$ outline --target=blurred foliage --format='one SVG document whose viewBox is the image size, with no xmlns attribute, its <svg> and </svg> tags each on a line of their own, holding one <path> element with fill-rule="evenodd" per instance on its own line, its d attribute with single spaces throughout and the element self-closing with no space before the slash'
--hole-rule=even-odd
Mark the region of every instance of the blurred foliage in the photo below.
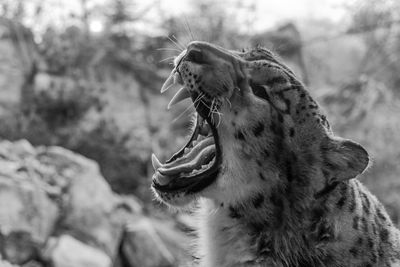
<svg viewBox="0 0 400 267">
<path fill-rule="evenodd" d="M 180 106 L 166 114 L 165 107 L 171 92 L 165 98 L 159 95 L 159 88 L 171 69 L 172 59 L 193 39 L 209 41 L 235 50 L 262 44 L 278 52 L 303 80 L 326 109 L 335 131 L 342 136 L 355 139 L 367 147 L 375 159 L 375 166 L 365 175 L 368 185 L 392 210 L 393 216 L 400 217 L 398 192 L 400 184 L 397 180 L 400 142 L 398 113 L 400 109 L 399 93 L 400 81 L 400 5 L 398 1 L 360 1 L 349 7 L 348 14 L 352 19 L 347 31 L 339 33 L 333 40 L 327 33 L 334 32 L 336 26 L 326 22 L 283 23 L 273 30 L 253 33 L 256 6 L 252 0 L 246 5 L 241 1 L 232 1 L 229 9 L 221 2 L 208 0 L 198 1 L 192 0 L 185 16 L 166 15 L 156 1 L 143 6 L 127 0 L 117 0 L 94 5 L 85 0 L 78 1 L 81 10 L 64 20 L 62 26 L 54 24 L 36 25 L 25 21 L 40 21 L 48 14 L 44 2 L 5 1 L 2 5 L 0 49 L 5 66 L 17 59 L 21 85 L 15 85 L 15 79 L 10 79 L 4 89 L 10 95 L 17 93 L 20 100 L 13 105 L 8 100 L 0 99 L 0 137 L 10 139 L 26 138 L 36 145 L 60 145 L 74 150 L 99 162 L 102 171 L 114 190 L 121 193 L 134 193 L 148 202 L 152 199 L 147 189 L 152 172 L 149 161 L 151 150 L 165 158 L 184 142 L 183 136 L 189 124 L 187 106 Z M 91 24 L 101 22 L 101 31 L 91 31 Z M 239 20 L 237 15 L 239 11 L 248 17 Z M 7 51 L 12 51 L 9 57 L 6 62 Z M 154 19 L 149 20 L 149 12 Z M 14 72 L 11 68 L 6 73 Z"/>
</svg>

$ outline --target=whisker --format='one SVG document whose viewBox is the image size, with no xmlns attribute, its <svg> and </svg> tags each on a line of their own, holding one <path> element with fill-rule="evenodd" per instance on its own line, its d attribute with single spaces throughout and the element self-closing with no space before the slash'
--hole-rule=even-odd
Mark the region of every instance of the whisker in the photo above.
<svg viewBox="0 0 400 267">
<path fill-rule="evenodd" d="M 168 57 L 159 61 L 159 63 L 170 60 L 172 59 L 172 60 L 176 57 L 174 56 L 170 57 Z"/>
<path fill-rule="evenodd" d="M 232 105 L 230 101 L 227 97 L 225 97 L 225 101 L 229 104 L 230 110 L 232 107 Z"/>
<path fill-rule="evenodd" d="M 183 47 L 183 51 L 185 49 L 186 45 L 183 44 L 179 41 L 175 35 L 172 35 L 172 36 L 178 44 L 182 47 Z"/>
<path fill-rule="evenodd" d="M 181 52 L 183 51 L 175 48 L 158 48 L 155 50 L 162 51 L 176 51 Z"/>
<path fill-rule="evenodd" d="M 214 97 L 211 103 L 211 109 L 210 107 L 208 115 L 209 117 L 211 113 L 212 115 L 213 108 L 215 103 L 215 99 Z"/>
<path fill-rule="evenodd" d="M 184 50 L 184 49 L 181 45 L 174 41 L 171 37 L 167 36 L 168 39 L 179 49 L 180 49 L 180 52 Z"/>
<path fill-rule="evenodd" d="M 190 36 L 191 40 L 191 41 L 195 41 L 195 39 L 192 31 L 190 27 L 186 16 L 184 16 L 185 21 L 185 25 Z"/>
<path fill-rule="evenodd" d="M 216 126 L 218 128 L 222 120 L 223 113 L 221 112 L 215 111 L 215 112 L 218 116 L 218 122 Z"/>
</svg>

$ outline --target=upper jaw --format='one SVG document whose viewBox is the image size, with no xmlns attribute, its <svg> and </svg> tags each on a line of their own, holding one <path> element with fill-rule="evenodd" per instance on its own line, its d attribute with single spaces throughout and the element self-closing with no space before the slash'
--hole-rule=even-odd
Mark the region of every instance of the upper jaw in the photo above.
<svg viewBox="0 0 400 267">
<path fill-rule="evenodd" d="M 213 116 L 207 104 L 199 100 L 195 106 L 197 113 L 196 124 L 192 136 L 186 145 L 163 164 L 153 155 L 152 160 L 153 166 L 155 170 L 153 177 L 152 187 L 157 191 L 161 193 L 173 193 L 182 192 L 186 194 L 199 192 L 210 185 L 217 179 L 222 161 L 222 154 L 220 145 L 218 132 L 214 124 Z M 168 108 L 186 98 L 190 97 L 194 103 L 199 95 L 198 90 L 187 90 L 187 86 L 180 73 L 178 65 L 172 72 L 162 87 L 160 92 L 164 92 L 175 84 L 184 85 L 172 99 L 168 106 Z M 213 141 L 212 146 L 208 145 L 194 144 L 194 140 L 198 140 L 199 132 L 204 131 L 204 124 L 207 124 L 209 128 L 205 138 L 207 142 Z M 192 158 L 191 152 L 196 153 Z M 196 156 L 197 150 L 200 151 Z M 190 151 L 186 154 L 186 150 Z"/>
</svg>

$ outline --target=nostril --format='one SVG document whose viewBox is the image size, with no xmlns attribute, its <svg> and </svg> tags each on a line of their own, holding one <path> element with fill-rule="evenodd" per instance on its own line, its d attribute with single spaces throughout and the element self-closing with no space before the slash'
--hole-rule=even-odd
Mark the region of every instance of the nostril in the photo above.
<svg viewBox="0 0 400 267">
<path fill-rule="evenodd" d="M 188 61 L 196 63 L 203 63 L 205 62 L 204 55 L 201 51 L 193 49 L 189 51 L 185 57 L 185 60 Z"/>
</svg>

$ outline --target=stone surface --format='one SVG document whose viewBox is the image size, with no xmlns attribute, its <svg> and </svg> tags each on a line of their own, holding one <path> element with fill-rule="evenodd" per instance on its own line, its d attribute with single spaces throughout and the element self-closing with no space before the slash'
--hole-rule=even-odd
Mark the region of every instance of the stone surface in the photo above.
<svg viewBox="0 0 400 267">
<path fill-rule="evenodd" d="M 60 147 L 49 147 L 43 149 L 39 156 L 40 160 L 55 167 L 61 175 L 67 179 L 68 186 L 63 197 L 63 211 L 64 217 L 60 226 L 61 231 L 69 232 L 80 237 L 80 239 L 104 249 L 109 255 L 113 255 L 118 245 L 123 226 L 125 222 L 118 213 L 118 207 L 120 200 L 111 190 L 109 186 L 101 175 L 97 163 Z"/>
<path fill-rule="evenodd" d="M 34 169 L 31 159 L 34 154 L 34 149 L 30 144 L 24 141 L 14 143 L 8 142 L 2 142 L 0 146 L 0 243 L 2 249 L 3 257 L 13 263 L 21 264 L 35 256 L 36 248 L 44 243 L 54 230 L 55 224 L 59 214 L 57 205 L 51 201 L 43 188 L 41 177 Z"/>
<path fill-rule="evenodd" d="M 127 226 L 121 246 L 121 259 L 126 264 L 122 266 L 144 266 L 148 267 L 169 266 L 180 266 L 183 262 L 187 262 L 189 258 L 187 251 L 188 238 L 182 233 L 178 232 L 175 228 L 173 223 L 146 218 L 142 218 Z"/>
<path fill-rule="evenodd" d="M 60 267 L 110 267 L 112 260 L 124 267 L 129 266 L 178 266 L 182 259 L 188 258 L 185 248 L 188 241 L 184 234 L 178 230 L 175 223 L 170 218 L 156 219 L 145 216 L 139 201 L 132 196 L 122 196 L 115 194 L 101 174 L 97 163 L 61 147 L 33 147 L 28 141 L 23 140 L 15 142 L 0 141 L 0 255 L 4 262 L 0 267 L 7 266 L 5 262 L 18 266 L 33 267 L 49 266 Z"/>
<path fill-rule="evenodd" d="M 53 238 L 48 242 L 48 246 L 46 249 L 45 257 L 47 256 L 52 266 L 57 267 L 111 267 L 111 258 L 102 251 L 98 249 L 91 247 L 68 235 L 63 235 L 58 238 Z"/>
<path fill-rule="evenodd" d="M 116 256 L 124 226 L 128 219 L 132 220 L 134 214 L 141 214 L 141 205 L 133 198 L 126 197 L 122 198 L 111 191 L 110 187 L 100 173 L 97 163 L 61 147 L 42 147 L 34 148 L 28 141 L 23 140 L 15 142 L 0 141 L 0 252 L 5 260 L 17 264 L 23 264 L 38 257 L 50 236 L 67 233 L 77 237 L 82 241 L 105 252 L 109 256 Z"/>
</svg>

